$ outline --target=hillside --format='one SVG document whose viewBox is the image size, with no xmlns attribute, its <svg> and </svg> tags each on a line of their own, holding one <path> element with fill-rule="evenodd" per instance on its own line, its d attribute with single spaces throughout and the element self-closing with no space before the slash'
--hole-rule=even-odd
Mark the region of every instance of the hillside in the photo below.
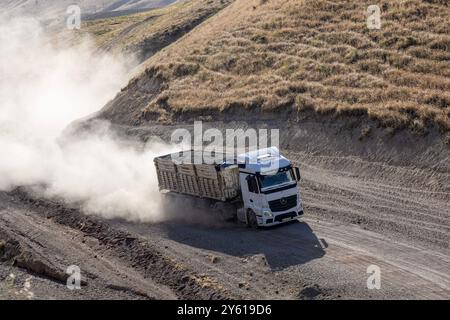
<svg viewBox="0 0 450 320">
<path fill-rule="evenodd" d="M 364 1 L 236 0 L 234 3 L 175 43 L 146 61 L 146 70 L 132 81 L 114 100 L 105 107 L 100 116 L 119 124 L 142 125 L 151 122 L 171 123 L 184 116 L 192 117 L 211 113 L 232 114 L 254 113 L 273 114 L 299 121 L 310 113 L 331 116 L 365 118 L 386 127 L 399 128 L 410 128 L 419 133 L 423 133 L 433 126 L 444 132 L 450 131 L 450 32 L 448 23 L 450 12 L 447 1 L 413 0 L 399 2 L 381 1 L 382 19 L 382 30 L 369 30 L 366 26 L 366 10 L 372 1 Z"/>
<path fill-rule="evenodd" d="M 181 37 L 202 22 L 230 4 L 233 0 L 186 0 L 184 1 L 178 1 L 171 5 L 161 8 L 134 14 L 108 18 L 85 21 L 79 33 L 82 35 L 88 34 L 93 36 L 98 45 L 101 50 L 110 51 L 118 51 L 126 53 L 136 53 L 140 61 L 144 60 Z"/>
</svg>

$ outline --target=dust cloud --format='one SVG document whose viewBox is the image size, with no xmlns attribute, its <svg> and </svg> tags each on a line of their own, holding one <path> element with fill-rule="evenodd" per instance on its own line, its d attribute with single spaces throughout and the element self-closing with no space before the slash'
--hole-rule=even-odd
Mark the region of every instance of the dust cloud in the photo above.
<svg viewBox="0 0 450 320">
<path fill-rule="evenodd" d="M 108 124 L 99 125 L 98 132 L 76 138 L 61 138 L 61 133 L 73 121 L 91 114 L 99 109 L 118 92 L 130 77 L 130 64 L 127 59 L 106 54 L 94 54 L 92 43 L 87 39 L 76 45 L 66 46 L 54 41 L 36 20 L 28 18 L 7 19 L 0 17 L 0 190 L 7 191 L 19 186 L 29 186 L 43 196 L 63 198 L 68 202 L 80 204 L 87 211 L 108 218 L 124 218 L 128 220 L 149 222 L 161 220 L 157 182 L 152 160 L 155 156 L 170 151 L 167 145 L 154 143 L 138 148 L 113 136 L 108 129 Z"/>
</svg>

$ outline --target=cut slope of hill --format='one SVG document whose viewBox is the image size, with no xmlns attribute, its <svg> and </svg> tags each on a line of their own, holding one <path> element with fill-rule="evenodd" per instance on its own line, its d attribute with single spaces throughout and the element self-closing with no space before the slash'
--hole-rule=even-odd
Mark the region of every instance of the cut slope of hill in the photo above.
<svg viewBox="0 0 450 320">
<path fill-rule="evenodd" d="M 114 100 L 105 107 L 100 116 L 121 124 L 144 124 L 150 121 L 174 122 L 182 114 L 205 114 L 212 111 L 286 115 L 292 119 L 301 118 L 303 113 L 309 113 L 370 118 L 385 126 L 400 128 L 408 127 L 422 133 L 429 127 L 437 127 L 447 133 L 450 129 L 450 33 L 448 21 L 450 17 L 448 2 L 436 0 L 379 1 L 382 14 L 382 30 L 368 30 L 366 23 L 366 13 L 371 1 L 281 0 L 236 0 L 235 2 L 171 46 L 161 51 L 146 62 L 146 70 L 132 81 Z"/>
</svg>

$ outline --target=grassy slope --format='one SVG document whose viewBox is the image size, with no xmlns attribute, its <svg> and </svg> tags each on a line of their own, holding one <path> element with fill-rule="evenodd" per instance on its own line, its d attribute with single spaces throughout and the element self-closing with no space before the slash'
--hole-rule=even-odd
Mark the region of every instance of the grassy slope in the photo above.
<svg viewBox="0 0 450 320">
<path fill-rule="evenodd" d="M 382 11 L 382 30 L 366 29 L 366 9 L 373 1 L 277 0 L 237 0 L 233 4 L 214 16 L 170 47 L 160 52 L 146 62 L 147 70 L 120 93 L 116 99 L 105 108 L 105 115 L 117 121 L 135 124 L 151 120 L 172 121 L 174 114 L 196 111 L 239 109 L 272 113 L 287 112 L 292 118 L 306 110 L 313 110 L 318 113 L 363 116 L 378 120 L 384 125 L 395 127 L 411 127 L 419 132 L 430 125 L 436 125 L 444 131 L 450 131 L 450 34 L 449 25 L 450 11 L 447 1 L 433 0 L 379 1 Z M 131 117 L 114 118 L 125 106 Z"/>
<path fill-rule="evenodd" d="M 200 23 L 223 8 L 231 2 L 231 0 L 186 0 L 178 2 L 166 7 L 136 14 L 95 20 L 85 22 L 81 30 L 83 35 L 86 33 L 92 35 L 101 49 L 110 50 L 116 50 L 136 53 L 140 54 L 140 58 L 144 60 L 180 37 Z"/>
</svg>

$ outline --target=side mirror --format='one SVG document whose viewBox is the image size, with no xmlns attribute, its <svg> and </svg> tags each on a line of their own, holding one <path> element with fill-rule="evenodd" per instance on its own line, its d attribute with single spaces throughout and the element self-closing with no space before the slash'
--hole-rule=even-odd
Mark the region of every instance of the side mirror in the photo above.
<svg viewBox="0 0 450 320">
<path fill-rule="evenodd" d="M 295 172 L 296 180 L 299 181 L 301 180 L 301 176 L 300 171 L 298 167 L 296 167 L 294 168 Z"/>
</svg>

